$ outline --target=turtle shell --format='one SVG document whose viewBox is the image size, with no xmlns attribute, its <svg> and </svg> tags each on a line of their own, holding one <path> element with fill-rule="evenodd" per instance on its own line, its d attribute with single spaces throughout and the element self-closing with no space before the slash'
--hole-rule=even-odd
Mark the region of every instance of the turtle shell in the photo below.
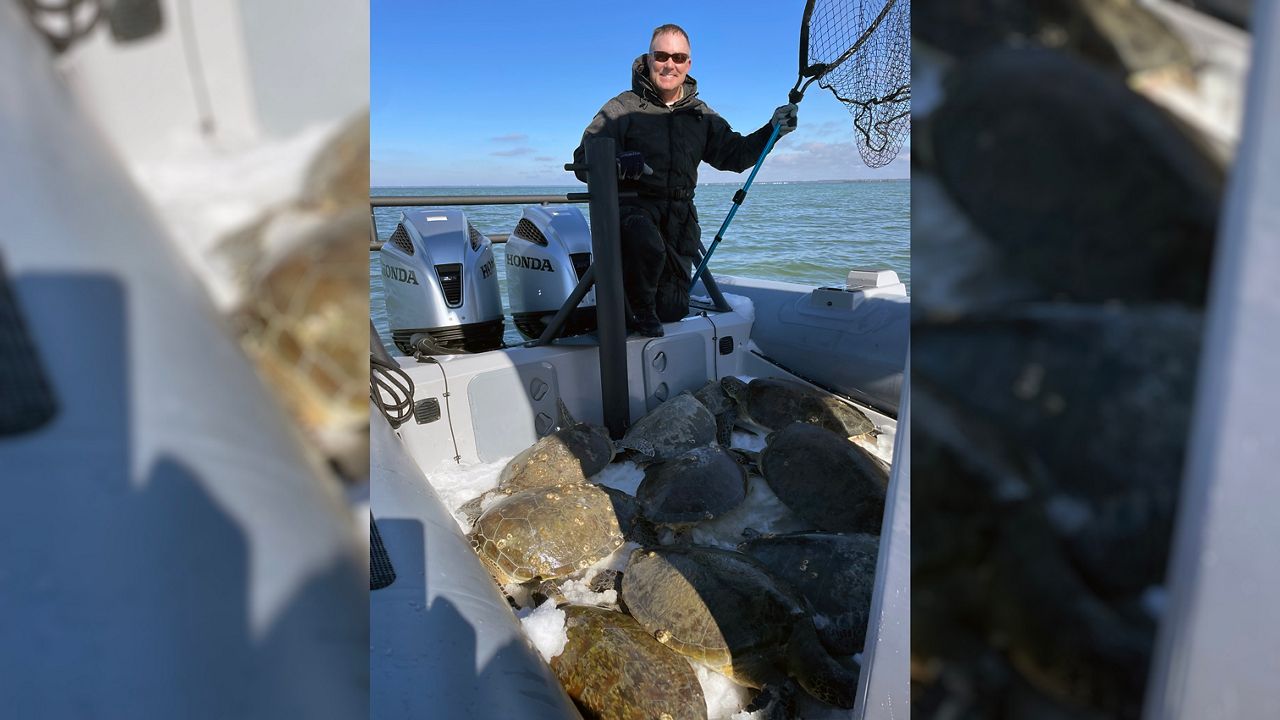
<svg viewBox="0 0 1280 720">
<path fill-rule="evenodd" d="M 794 423 L 769 437 L 769 443 L 760 456 L 759 468 L 777 498 L 799 516 L 822 530 L 834 532 L 864 532 L 878 535 L 882 522 L 889 469 L 879 460 L 845 438 L 821 427 L 800 423 Z"/>
<path fill-rule="evenodd" d="M 707 445 L 689 451 L 669 461 L 646 467 L 644 479 L 637 489 L 636 497 L 644 516 L 655 523 L 670 524 L 692 523 L 712 519 L 737 506 L 745 499 L 747 488 L 746 469 L 718 445 Z"/>
<path fill-rule="evenodd" d="M 691 394 L 684 392 L 664 402 L 639 420 L 627 430 L 618 445 L 638 452 L 650 459 L 658 461 L 670 460 L 691 449 L 713 442 L 717 435 L 717 427 L 715 418 L 708 409 Z"/>
<path fill-rule="evenodd" d="M 795 381 L 773 378 L 757 378 L 744 385 L 736 378 L 725 378 L 722 383 L 727 393 L 738 401 L 739 417 L 769 430 L 779 430 L 794 422 L 799 422 L 820 426 L 845 437 L 862 435 L 875 430 L 874 423 L 860 410 L 828 393 Z"/>
<path fill-rule="evenodd" d="M 801 598 L 783 587 L 756 561 L 741 553 L 711 548 L 675 546 L 634 551 L 623 575 L 623 601 L 634 618 L 665 645 L 743 683 L 758 687 L 765 681 L 755 666 L 776 661 L 795 623 L 807 616 Z"/>
<path fill-rule="evenodd" d="M 545 580 L 565 576 L 587 567 L 616 550 L 624 541 L 610 495 L 600 488 L 588 483 L 570 483 L 515 493 L 492 506 L 478 518 L 469 536 L 472 546 L 500 583 L 525 582 L 538 578 Z"/>
<path fill-rule="evenodd" d="M 794 677 L 805 690 L 824 702 L 852 708 L 857 676 L 836 662 L 820 645 L 804 600 L 755 560 L 740 552 L 695 546 L 672 546 L 634 551 L 622 579 L 622 600 L 634 618 L 664 645 L 752 688 L 778 681 L 785 674 Z"/>
<path fill-rule="evenodd" d="M 755 538 L 739 545 L 739 550 L 755 558 L 805 598 L 814 614 L 818 634 L 823 646 L 835 655 L 850 655 L 862 650 L 869 617 L 879 546 L 879 538 L 866 534 L 846 534 L 805 532 Z"/>
<path fill-rule="evenodd" d="M 579 423 L 556 431 L 541 438 L 531 446 L 513 457 L 500 473 L 498 489 L 508 493 L 570 482 L 582 482 L 599 472 L 613 460 L 615 449 L 605 430 L 583 423 Z"/>
<path fill-rule="evenodd" d="M 562 652 L 549 661 L 552 669 L 571 698 L 593 718 L 600 720 L 652 720 L 659 717 L 674 720 L 707 720 L 707 707 L 701 686 L 689 663 L 657 641 L 629 615 L 600 608 L 568 605 L 561 608 L 566 615 L 567 642 Z"/>
</svg>

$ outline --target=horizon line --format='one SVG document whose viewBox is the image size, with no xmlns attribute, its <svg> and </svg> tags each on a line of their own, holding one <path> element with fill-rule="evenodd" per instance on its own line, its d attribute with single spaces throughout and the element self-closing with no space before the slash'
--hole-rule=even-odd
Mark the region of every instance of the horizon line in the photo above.
<svg viewBox="0 0 1280 720">
<path fill-rule="evenodd" d="M 370 189 L 388 189 L 408 187 L 439 188 L 464 187 L 548 187 L 581 188 L 586 186 L 581 183 L 572 184 L 538 183 L 534 182 L 515 184 L 459 183 L 455 184 L 408 184 L 386 185 L 369 185 Z M 756 181 L 753 185 L 820 183 L 894 182 L 909 181 L 910 177 L 894 178 L 825 179 L 811 180 L 784 180 Z M 718 185 L 737 186 L 743 184 L 738 182 L 709 182 L 698 184 L 707 186 Z"/>
</svg>

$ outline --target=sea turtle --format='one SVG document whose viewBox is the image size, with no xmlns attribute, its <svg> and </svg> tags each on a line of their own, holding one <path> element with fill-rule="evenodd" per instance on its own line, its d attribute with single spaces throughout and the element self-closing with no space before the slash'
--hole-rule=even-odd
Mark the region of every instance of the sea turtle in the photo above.
<svg viewBox="0 0 1280 720">
<path fill-rule="evenodd" d="M 825 647 L 834 655 L 850 655 L 862 650 L 868 623 L 880 540 L 874 535 L 804 532 L 754 538 L 739 545 L 739 550 L 755 558 L 805 598 L 812 610 L 819 637 Z"/>
<path fill-rule="evenodd" d="M 561 483 L 583 481 L 600 471 L 613 460 L 615 449 L 607 431 L 603 428 L 575 420 L 562 401 L 557 400 L 560 418 L 558 428 L 512 458 L 499 474 L 499 488 L 509 493 Z"/>
<path fill-rule="evenodd" d="M 200 229 L 193 239 L 186 224 L 175 236 L 187 237 L 192 247 L 213 247 L 208 253 L 194 252 L 186 257 L 197 263 L 196 277 L 207 282 L 218 306 L 229 310 L 232 327 L 263 378 L 300 429 L 302 439 L 349 482 L 364 482 L 368 475 L 368 349 L 363 330 L 369 299 L 365 243 L 369 230 L 368 187 L 369 114 L 363 113 L 340 126 L 310 154 L 304 175 L 279 184 L 294 188 L 284 200 L 267 202 L 267 192 L 236 199 L 234 206 L 254 213 L 251 220 L 231 231 L 225 221 L 239 212 L 214 216 L 228 202 L 201 202 L 176 216 Z M 204 241 L 202 233 L 222 234 L 212 246 Z M 303 167 L 291 148 L 289 162 L 277 164 Z"/>
<path fill-rule="evenodd" d="M 716 437 L 716 422 L 710 411 L 689 392 L 683 392 L 664 402 L 640 419 L 627 430 L 617 446 L 635 451 L 648 460 L 663 461 L 672 459 L 693 448 L 713 442 Z"/>
<path fill-rule="evenodd" d="M 672 526 L 680 526 L 712 519 L 740 504 L 746 496 L 747 477 L 745 468 L 719 445 L 705 445 L 688 451 L 681 455 L 665 462 L 652 464 L 645 469 L 645 478 L 637 488 L 636 497 L 643 515 L 654 523 Z"/>
<path fill-rule="evenodd" d="M 1173 118 L 1118 80 L 1069 55 L 1049 50 L 995 50 L 956 65 L 945 79 L 945 98 L 915 132 L 923 141 L 920 162 L 940 182 L 952 202 L 966 215 L 1010 277 L 1042 287 L 1041 299 L 1092 302 L 1153 300 L 1202 305 L 1206 293 L 1225 175 L 1202 141 L 1189 136 Z M 935 212 L 931 205 L 917 210 L 921 215 Z"/>
<path fill-rule="evenodd" d="M 823 702 L 847 708 L 853 706 L 857 675 L 834 660 L 822 647 L 803 599 L 754 559 L 740 552 L 696 546 L 674 546 L 634 551 L 622 578 L 622 597 L 631 615 L 662 644 L 747 686 L 758 687 L 777 682 L 790 674 L 802 688 Z"/>
<path fill-rule="evenodd" d="M 1034 691 L 1072 708 L 1055 716 L 1139 718 L 1156 624 L 1146 604 L 1165 581 L 1169 538 L 1188 439 L 1201 320 L 1223 194 L 1222 138 L 1211 129 L 1202 135 L 1133 91 L 1146 83 L 1104 71 L 1079 56 L 1099 38 L 1095 27 L 1062 25 L 1064 52 L 1026 48 L 1029 32 L 990 34 L 1017 13 L 1031 20 L 1052 5 L 961 0 L 925 8 L 915 18 L 920 37 L 959 57 L 935 64 L 946 76 L 935 110 L 914 126 L 918 151 L 913 157 L 913 253 L 953 269 L 963 247 L 965 272 L 948 283 L 947 297 L 913 295 L 912 364 L 914 523 L 912 530 L 912 665 L 934 670 L 913 682 L 913 697 L 931 696 L 942 711 L 921 703 L 925 715 L 1053 717 L 1042 708 L 1018 708 L 1017 697 Z M 1159 35 L 1131 22 L 1112 26 L 1151 49 L 1166 44 Z M 1085 12 L 1129 0 L 1073 2 Z M 918 168 L 933 190 L 916 195 Z M 954 228 L 969 225 L 963 245 L 955 242 Z"/>
<path fill-rule="evenodd" d="M 637 498 L 621 490 L 606 486 L 593 484 L 609 496 L 615 516 L 626 540 L 642 545 L 651 545 L 657 543 L 654 525 L 649 519 L 645 517 Z"/>
<path fill-rule="evenodd" d="M 521 491 L 499 501 L 478 518 L 469 536 L 472 546 L 500 584 L 527 582 L 536 578 L 549 579 L 565 576 L 586 568 L 623 545 L 624 538 L 613 509 L 613 501 L 607 492 L 590 483 L 567 483 L 537 489 Z"/>
<path fill-rule="evenodd" d="M 566 615 L 567 642 L 562 652 L 551 659 L 550 666 L 567 692 L 589 717 L 599 720 L 707 720 L 707 706 L 700 683 L 687 661 L 658 642 L 629 615 L 595 607 L 568 605 L 560 608 Z"/>
<path fill-rule="evenodd" d="M 600 471 L 612 461 L 615 453 L 614 445 L 605 429 L 575 420 L 562 401 L 557 400 L 560 415 L 558 428 L 513 457 L 504 467 L 499 475 L 497 487 L 466 503 L 458 510 L 474 521 L 480 513 L 482 506 L 493 497 L 509 495 L 519 491 L 572 482 L 583 482 Z"/>
<path fill-rule="evenodd" d="M 1186 40 L 1143 3 L 1135 0 L 1045 0 L 1035 3 L 1026 3 L 1019 0 L 953 0 L 945 3 L 930 3 L 912 9 L 912 32 L 935 48 L 962 57 L 1001 45 L 1025 46 L 1036 45 L 1064 50 L 1126 76 L 1160 71 L 1190 76 L 1195 60 Z"/>
<path fill-rule="evenodd" d="M 732 431 L 736 417 L 736 402 L 728 396 L 720 382 L 716 380 L 711 380 L 694 393 L 695 398 L 705 406 L 715 418 L 717 426 L 716 441 L 725 448 L 731 445 Z"/>
<path fill-rule="evenodd" d="M 737 401 L 737 422 L 770 430 L 779 430 L 793 422 L 802 422 L 820 426 L 846 437 L 858 436 L 873 431 L 875 427 L 871 420 L 859 410 L 829 394 L 795 381 L 773 378 L 758 378 L 746 383 L 734 376 L 722 378 L 721 383 L 727 395 Z"/>
<path fill-rule="evenodd" d="M 779 500 L 799 516 L 822 530 L 834 532 L 864 532 L 878 535 L 882 523 L 889 468 L 884 463 L 848 440 L 824 428 L 803 423 L 793 423 L 767 437 L 768 444 L 759 457 L 759 470 Z"/>
<path fill-rule="evenodd" d="M 1155 635 L 1155 619 L 1144 609 L 1153 587 L 1163 584 L 1192 411 L 1203 315 L 1193 308 L 1154 304 L 1123 306 L 1045 303 L 944 320 L 918 321 L 913 327 L 914 466 L 918 527 L 913 528 L 913 648 L 920 657 L 960 675 L 974 666 L 974 648 L 993 650 L 1041 693 L 1115 717 L 1137 718 Z M 1008 683 L 982 694 L 1007 693 Z"/>
</svg>

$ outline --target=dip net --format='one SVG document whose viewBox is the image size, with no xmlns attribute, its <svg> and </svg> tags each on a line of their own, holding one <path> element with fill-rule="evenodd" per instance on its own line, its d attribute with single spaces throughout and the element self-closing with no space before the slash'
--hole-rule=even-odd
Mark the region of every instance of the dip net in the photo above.
<svg viewBox="0 0 1280 720">
<path fill-rule="evenodd" d="M 853 119 L 855 142 L 866 165 L 873 168 L 885 166 L 896 157 L 910 130 L 910 0 L 808 0 L 802 23 L 800 49 L 800 74 L 832 92 L 849 110 Z"/>
</svg>

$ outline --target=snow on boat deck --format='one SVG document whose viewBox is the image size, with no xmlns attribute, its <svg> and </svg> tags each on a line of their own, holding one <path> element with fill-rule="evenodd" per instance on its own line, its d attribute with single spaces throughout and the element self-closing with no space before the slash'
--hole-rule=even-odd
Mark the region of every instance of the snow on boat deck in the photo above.
<svg viewBox="0 0 1280 720">
<path fill-rule="evenodd" d="M 743 531 L 749 529 L 762 534 L 790 532 L 813 529 L 778 500 L 764 480 L 755 473 L 749 473 L 747 498 L 735 509 L 715 519 L 693 526 L 688 536 L 695 544 L 734 549 L 744 538 Z M 497 486 L 499 474 L 511 458 L 503 458 L 493 462 L 467 465 L 446 465 L 426 473 L 427 478 L 454 516 L 464 534 L 470 531 L 471 523 L 457 508 Z M 528 588 L 509 584 L 503 588 L 523 608 L 515 612 L 527 637 L 546 661 L 562 652 L 567 640 L 564 614 L 550 599 L 533 608 Z M 754 692 L 697 663 L 690 662 L 703 688 L 709 720 L 752 720 L 760 715 L 744 711 Z M 560 590 L 570 603 L 616 608 L 617 594 L 612 588 L 599 593 L 591 590 L 588 581 L 602 570 L 624 570 L 631 552 L 640 546 L 628 541 L 617 550 L 567 581 Z M 632 460 L 612 463 L 590 480 L 634 496 L 645 472 Z M 891 463 L 895 431 L 893 424 L 878 424 L 875 439 L 854 441 L 887 464 Z M 797 713 L 811 720 L 830 720 L 849 717 L 849 712 L 823 704 L 800 692 L 797 698 Z M 757 452 L 765 447 L 765 437 L 735 429 L 730 447 Z M 681 539 L 668 530 L 659 539 L 665 544 Z M 502 498 L 492 498 L 485 506 L 491 505 Z"/>
</svg>

